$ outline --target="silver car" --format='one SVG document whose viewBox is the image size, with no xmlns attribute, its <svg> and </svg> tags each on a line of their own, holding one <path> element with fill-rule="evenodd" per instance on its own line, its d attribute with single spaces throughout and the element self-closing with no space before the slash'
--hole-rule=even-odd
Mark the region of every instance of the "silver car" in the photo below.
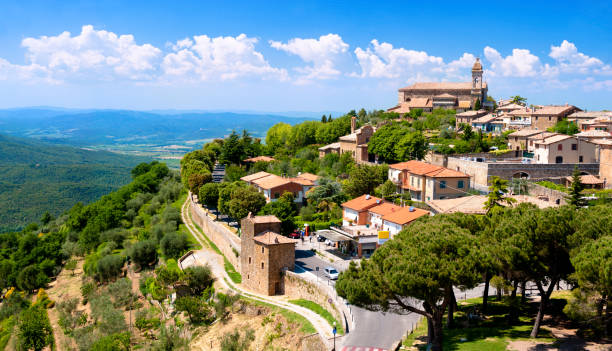
<svg viewBox="0 0 612 351">
<path fill-rule="evenodd" d="M 326 267 L 324 270 L 325 275 L 330 279 L 332 280 L 336 280 L 338 279 L 339 273 L 335 268 L 330 266 L 331 267 Z"/>
</svg>

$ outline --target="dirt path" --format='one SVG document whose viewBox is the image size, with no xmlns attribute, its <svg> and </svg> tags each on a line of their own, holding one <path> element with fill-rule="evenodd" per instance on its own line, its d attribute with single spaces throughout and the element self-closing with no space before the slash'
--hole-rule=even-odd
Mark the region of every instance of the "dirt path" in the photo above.
<svg viewBox="0 0 612 351">
<path fill-rule="evenodd" d="M 193 224 L 189 215 L 189 208 L 191 204 L 189 195 L 181 208 L 181 213 L 183 221 L 190 232 L 201 245 L 204 249 L 196 251 L 196 259 L 199 264 L 208 264 L 220 285 L 227 289 L 256 300 L 274 305 L 291 311 L 299 314 L 308 320 L 322 337 L 327 346 L 331 346 L 330 340 L 333 336 L 326 320 L 317 314 L 310 310 L 299 306 L 288 303 L 285 298 L 277 296 L 265 296 L 246 290 L 240 285 L 228 283 L 231 281 L 223 265 L 223 258 L 215 252 L 208 248 L 206 241 L 202 236 L 203 235 Z"/>
</svg>

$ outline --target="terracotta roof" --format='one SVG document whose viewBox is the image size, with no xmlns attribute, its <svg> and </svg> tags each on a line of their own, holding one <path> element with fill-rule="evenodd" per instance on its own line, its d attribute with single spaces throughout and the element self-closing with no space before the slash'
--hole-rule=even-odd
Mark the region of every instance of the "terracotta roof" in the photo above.
<svg viewBox="0 0 612 351">
<path fill-rule="evenodd" d="M 528 136 L 528 140 L 539 141 L 544 140 L 548 138 L 553 136 L 560 135 L 559 133 L 549 132 L 542 132 L 529 137 Z"/>
<path fill-rule="evenodd" d="M 461 113 L 457 113 L 456 116 L 457 117 L 479 117 L 488 114 L 488 111 L 484 110 L 480 109 L 482 110 L 473 111 L 475 110 L 466 111 Z"/>
<path fill-rule="evenodd" d="M 330 144 L 329 144 L 322 147 L 318 148 L 318 150 L 323 151 L 330 149 L 339 149 L 340 147 L 340 143 L 338 142 Z"/>
<path fill-rule="evenodd" d="M 261 233 L 255 236 L 253 240 L 264 245 L 272 245 L 291 244 L 295 244 L 298 240 L 291 239 L 276 233 L 269 231 Z"/>
<path fill-rule="evenodd" d="M 414 160 L 405 162 L 389 165 L 390 168 L 395 169 L 402 170 L 406 170 L 412 174 L 423 175 L 431 177 L 470 177 L 466 174 L 458 171 L 456 171 L 440 166 L 438 166 L 423 162 Z"/>
<path fill-rule="evenodd" d="M 506 110 L 510 111 L 519 109 L 526 108 L 523 106 L 515 103 L 511 103 L 502 106 L 498 106 L 497 110 Z"/>
<path fill-rule="evenodd" d="M 315 182 L 308 179 L 297 177 L 293 177 L 295 178 L 289 178 L 291 181 L 299 184 L 305 186 L 313 186 Z"/>
<path fill-rule="evenodd" d="M 612 117 L 612 111 L 578 111 L 580 112 L 575 112 L 569 115 L 568 118 L 591 118 L 608 117 Z"/>
<path fill-rule="evenodd" d="M 344 207 L 358 211 L 363 211 L 368 209 L 382 202 L 383 201 L 379 198 L 372 196 L 366 194 L 348 201 L 342 204 L 342 207 Z"/>
<path fill-rule="evenodd" d="M 272 215 L 266 215 L 262 216 L 256 216 L 246 217 L 253 223 L 281 223 L 281 222 L 276 216 Z"/>
<path fill-rule="evenodd" d="M 543 131 L 534 130 L 530 129 L 522 129 L 517 131 L 516 131 L 508 135 L 508 137 L 518 137 L 516 136 L 523 137 L 527 137 L 538 134 L 543 133 Z"/>
<path fill-rule="evenodd" d="M 272 157 L 266 156 L 256 156 L 258 157 L 249 158 L 244 160 L 244 162 L 249 162 L 253 163 L 258 162 L 271 162 L 276 160 Z"/>
<path fill-rule="evenodd" d="M 593 175 L 581 175 L 580 177 L 580 181 L 582 184 L 591 185 L 595 185 L 602 184 L 605 182 L 604 181 Z M 573 179 L 572 176 L 569 176 L 565 177 L 568 181 L 572 182 Z"/>
<path fill-rule="evenodd" d="M 598 130 L 591 130 L 590 131 L 586 131 L 573 135 L 576 137 L 600 137 L 604 138 L 608 137 L 612 137 L 612 133 L 606 131 Z"/>
<path fill-rule="evenodd" d="M 267 172 L 262 171 L 253 174 L 242 177 L 240 179 L 246 182 L 251 182 L 254 180 L 269 176 L 271 174 Z"/>
<path fill-rule="evenodd" d="M 431 213 L 428 211 L 413 207 L 404 207 L 399 210 L 388 214 L 382 217 L 383 221 L 387 221 L 401 225 L 404 225 L 417 219 L 423 216 L 429 215 Z"/>
<path fill-rule="evenodd" d="M 394 112 L 402 114 L 402 113 L 406 113 L 410 112 L 410 108 L 407 103 L 402 103 L 388 109 L 387 108 L 387 112 Z"/>
<path fill-rule="evenodd" d="M 535 144 L 546 145 L 548 145 L 556 143 L 567 139 L 572 138 L 572 136 L 560 134 L 559 134 L 547 138 L 543 140 L 539 141 L 535 141 Z"/>
<path fill-rule="evenodd" d="M 392 213 L 401 209 L 402 207 L 399 206 L 392 203 L 385 202 L 377 206 L 375 206 L 369 209 L 369 212 L 383 216 Z"/>
<path fill-rule="evenodd" d="M 484 124 L 489 123 L 497 119 L 497 116 L 493 114 L 487 114 L 487 115 L 480 117 L 472 121 L 471 123 L 480 123 Z"/>
<path fill-rule="evenodd" d="M 266 190 L 275 188 L 292 182 L 292 180 L 288 178 L 284 178 L 273 174 L 268 175 L 268 176 L 254 180 L 254 181 L 251 182 L 255 184 L 259 187 Z"/>
<path fill-rule="evenodd" d="M 522 115 L 536 116 L 540 116 L 545 115 L 543 116 L 551 115 L 555 116 L 560 115 L 567 112 L 572 109 L 575 109 L 576 107 L 572 105 L 562 106 L 545 106 L 541 108 L 536 108 L 533 112 L 531 108 L 527 107 L 520 109 L 514 110 L 508 113 L 509 115 L 524 116 Z"/>
<path fill-rule="evenodd" d="M 453 213 L 457 212 L 469 214 L 485 214 L 486 212 L 484 205 L 487 200 L 487 196 L 481 195 L 474 195 L 450 199 L 441 199 L 428 201 L 427 204 L 433 208 L 438 213 Z M 518 195 L 511 195 L 511 197 L 517 200 L 516 205 L 520 203 L 532 203 L 541 208 L 556 206 L 553 202 L 544 201 L 532 196 Z"/>
<path fill-rule="evenodd" d="M 320 178 L 320 176 L 311 173 L 305 172 L 300 174 L 296 177 L 306 179 L 314 182 Z"/>
<path fill-rule="evenodd" d="M 600 139 L 594 139 L 596 140 L 591 140 L 591 144 L 592 143 L 600 145 L 608 146 L 612 146 L 612 140 Z"/>
<path fill-rule="evenodd" d="M 418 82 L 406 87 L 399 89 L 400 91 L 421 90 L 472 90 L 472 82 Z M 483 81 L 483 89 L 487 87 L 487 83 Z"/>
<path fill-rule="evenodd" d="M 431 99 L 427 98 L 414 98 L 408 102 L 408 106 L 411 108 L 428 108 L 433 106 Z"/>
</svg>

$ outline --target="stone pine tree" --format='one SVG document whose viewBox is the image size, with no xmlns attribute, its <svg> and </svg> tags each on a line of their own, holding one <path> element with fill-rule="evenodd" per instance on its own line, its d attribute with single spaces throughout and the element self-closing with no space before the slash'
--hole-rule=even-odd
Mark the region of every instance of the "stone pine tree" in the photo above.
<svg viewBox="0 0 612 351">
<path fill-rule="evenodd" d="M 586 201 L 582 197 L 581 191 L 584 190 L 584 185 L 582 184 L 580 176 L 580 172 L 576 166 L 573 172 L 571 184 L 569 188 L 569 194 L 566 199 L 570 205 L 577 207 L 582 207 L 586 205 Z"/>
<path fill-rule="evenodd" d="M 424 316 L 428 323 L 428 340 L 434 351 L 442 350 L 443 334 L 443 319 L 446 308 L 453 302 L 453 286 L 464 289 L 475 287 L 481 280 L 481 252 L 478 248 L 477 238 L 467 230 L 459 227 L 444 217 L 437 216 L 423 219 L 412 224 L 378 249 L 370 259 L 363 261 L 359 267 L 352 262 L 347 271 L 341 274 L 336 285 L 337 292 L 351 303 L 372 310 L 411 312 Z"/>
<path fill-rule="evenodd" d="M 516 202 L 516 200 L 505 195 L 508 193 L 508 189 L 507 185 L 509 181 L 493 175 L 490 182 L 488 198 L 486 202 L 484 207 L 487 211 L 488 215 L 495 207 L 502 207 L 504 202 L 509 205 Z"/>
</svg>

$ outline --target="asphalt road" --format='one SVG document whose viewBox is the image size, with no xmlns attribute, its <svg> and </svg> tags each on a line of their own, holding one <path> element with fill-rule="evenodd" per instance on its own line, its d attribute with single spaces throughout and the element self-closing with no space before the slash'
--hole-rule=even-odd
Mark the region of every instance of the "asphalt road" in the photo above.
<svg viewBox="0 0 612 351">
<path fill-rule="evenodd" d="M 343 346 L 367 347 L 389 349 L 393 343 L 401 339 L 406 332 L 413 325 L 417 323 L 420 317 L 414 314 L 402 315 L 391 313 L 373 312 L 351 305 L 350 307 L 355 319 L 355 329 L 349 332 L 340 343 Z M 306 270 L 316 274 L 316 266 L 320 267 L 318 274 L 320 278 L 320 284 L 328 284 L 333 285 L 336 283 L 324 277 L 323 270 L 326 267 L 331 266 L 340 271 L 340 266 L 323 259 L 310 250 L 301 250 L 297 249 L 295 253 L 296 259 L 296 264 Z"/>
<path fill-rule="evenodd" d="M 421 316 L 413 313 L 402 315 L 391 313 L 373 312 L 351 305 L 350 307 L 355 319 L 355 328 L 351 331 L 341 340 L 340 345 L 349 349 L 352 347 L 389 349 L 392 345 L 403 337 L 407 331 L 415 325 L 420 320 Z M 319 267 L 320 284 L 328 284 L 333 285 L 336 283 L 324 277 L 323 270 L 326 267 L 331 266 L 341 271 L 341 266 L 336 263 L 332 263 L 318 256 L 313 251 L 296 249 L 296 264 L 308 271 L 316 273 L 316 267 Z M 462 300 L 482 296 L 484 289 L 484 283 L 472 289 L 464 291 L 454 288 L 457 300 Z M 537 289 L 530 283 L 528 288 L 532 295 L 538 295 Z M 491 287 L 489 291 L 490 296 L 495 295 L 495 289 Z M 567 289 L 566 284 L 561 284 L 561 289 Z"/>
</svg>

